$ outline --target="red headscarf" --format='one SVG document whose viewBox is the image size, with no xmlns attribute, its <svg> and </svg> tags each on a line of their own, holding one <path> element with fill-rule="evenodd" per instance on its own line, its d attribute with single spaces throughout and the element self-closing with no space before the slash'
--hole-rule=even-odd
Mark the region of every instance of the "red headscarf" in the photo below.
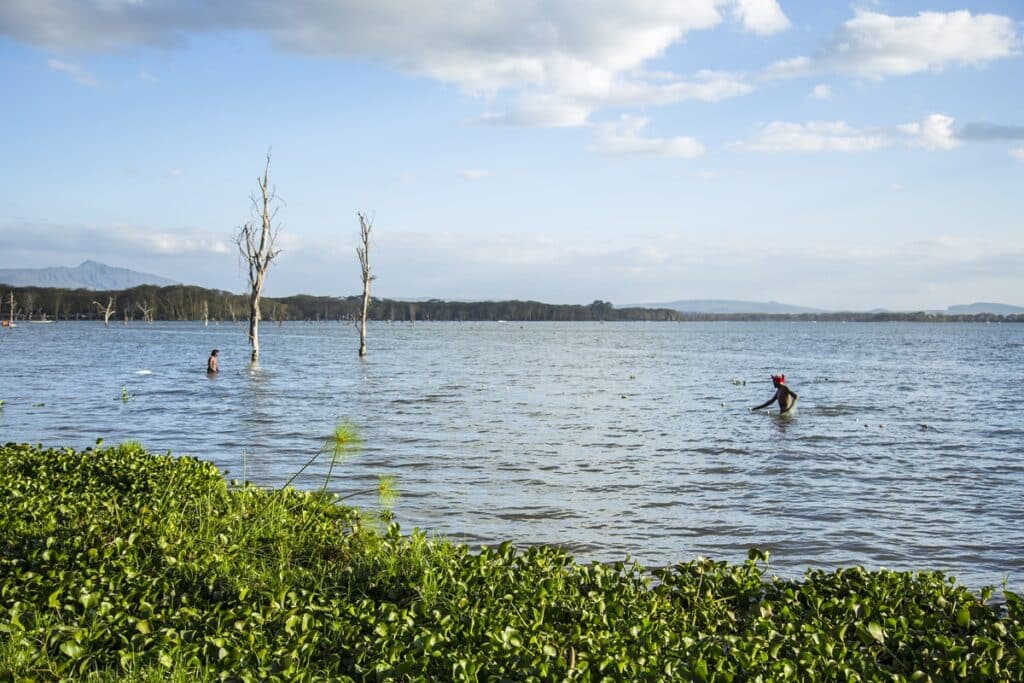
<svg viewBox="0 0 1024 683">
<path fill-rule="evenodd" d="M 771 378 L 774 384 L 785 384 L 785 375 L 781 373 L 776 375 L 775 374 L 771 375 Z"/>
</svg>

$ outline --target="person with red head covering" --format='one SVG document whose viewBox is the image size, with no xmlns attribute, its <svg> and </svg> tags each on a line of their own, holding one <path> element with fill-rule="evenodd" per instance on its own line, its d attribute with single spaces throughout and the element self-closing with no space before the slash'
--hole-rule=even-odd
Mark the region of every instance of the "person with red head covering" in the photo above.
<svg viewBox="0 0 1024 683">
<path fill-rule="evenodd" d="M 781 373 L 770 375 L 776 391 L 772 398 L 757 407 L 751 408 L 752 411 L 764 408 L 777 401 L 779 406 L 780 414 L 784 414 L 788 413 L 795 407 L 798 397 L 785 383 L 785 375 Z"/>
</svg>

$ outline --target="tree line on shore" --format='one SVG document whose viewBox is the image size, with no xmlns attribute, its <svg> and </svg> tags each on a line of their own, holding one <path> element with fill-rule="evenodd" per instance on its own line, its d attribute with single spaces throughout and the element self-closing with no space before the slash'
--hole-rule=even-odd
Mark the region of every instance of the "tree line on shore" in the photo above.
<svg viewBox="0 0 1024 683">
<path fill-rule="evenodd" d="M 467 302 L 438 300 L 404 301 L 373 297 L 369 302 L 368 319 L 382 321 L 505 321 L 516 322 L 541 321 L 819 321 L 878 322 L 901 321 L 939 322 L 1024 322 L 1024 315 L 974 314 L 947 314 L 928 312 L 856 312 L 771 314 L 767 313 L 701 313 L 649 308 L 617 308 L 608 302 L 597 300 L 588 305 L 556 304 L 520 300 Z M 117 291 L 31 287 L 11 287 L 3 294 L 3 318 L 17 320 L 105 320 L 112 322 L 193 321 L 232 322 L 249 319 L 249 295 L 185 285 L 161 287 L 144 285 L 125 290 Z M 354 321 L 359 319 L 363 303 L 361 294 L 344 297 L 295 295 L 284 297 L 264 297 L 260 304 L 263 319 L 274 322 L 295 321 Z"/>
</svg>

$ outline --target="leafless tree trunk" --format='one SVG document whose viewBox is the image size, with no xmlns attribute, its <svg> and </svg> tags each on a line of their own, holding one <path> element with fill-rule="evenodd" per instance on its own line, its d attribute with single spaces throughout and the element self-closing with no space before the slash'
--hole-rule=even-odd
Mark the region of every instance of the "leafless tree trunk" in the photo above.
<svg viewBox="0 0 1024 683">
<path fill-rule="evenodd" d="M 363 293 L 360 320 L 360 335 L 359 358 L 366 357 L 366 327 L 370 297 L 370 283 L 376 278 L 371 273 L 369 258 L 371 230 L 373 226 L 372 221 L 364 213 L 357 213 L 360 223 L 360 237 L 361 245 L 356 249 L 361 269 L 361 276 L 363 284 Z"/>
<path fill-rule="evenodd" d="M 269 187 L 269 168 L 271 156 L 268 150 L 263 178 L 257 178 L 260 194 L 251 196 L 254 218 L 240 227 L 236 237 L 236 244 L 247 265 L 250 290 L 249 341 L 252 349 L 251 362 L 258 363 L 259 353 L 258 325 L 261 317 L 260 301 L 267 271 L 273 260 L 281 251 L 273 249 L 279 229 L 273 225 L 277 210 L 273 205 L 277 199 L 276 192 Z"/>
<path fill-rule="evenodd" d="M 9 293 L 9 312 L 8 325 L 13 327 L 17 312 L 17 311 L 13 289 Z"/>
<path fill-rule="evenodd" d="M 209 318 L 209 309 L 207 300 L 204 299 L 202 302 L 202 318 L 204 326 L 208 326 Z"/>
<path fill-rule="evenodd" d="M 34 295 L 30 292 L 28 292 L 23 295 L 23 299 L 26 313 L 25 314 L 27 320 L 32 320 L 33 315 L 34 311 Z"/>
<path fill-rule="evenodd" d="M 152 324 L 153 320 L 152 318 L 153 312 L 153 307 L 140 303 L 135 304 L 143 314 L 143 320 L 145 323 Z"/>
<path fill-rule="evenodd" d="M 103 316 L 104 324 L 105 326 L 109 326 L 109 319 L 117 312 L 113 305 L 114 301 L 114 297 L 108 297 L 108 301 L 105 307 L 97 301 L 93 301 L 93 304 L 97 306 Z"/>
</svg>

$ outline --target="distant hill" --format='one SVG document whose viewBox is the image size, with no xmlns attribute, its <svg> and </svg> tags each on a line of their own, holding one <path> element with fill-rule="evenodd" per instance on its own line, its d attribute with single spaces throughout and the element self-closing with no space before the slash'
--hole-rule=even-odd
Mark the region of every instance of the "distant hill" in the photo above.
<svg viewBox="0 0 1024 683">
<path fill-rule="evenodd" d="M 754 302 L 735 300 L 725 300 L 712 299 L 708 300 L 680 300 L 662 303 L 638 304 L 633 306 L 645 308 L 662 308 L 690 313 L 735 314 L 755 313 L 760 314 L 817 313 L 824 312 L 820 309 L 784 304 L 772 301 L 766 302 Z"/>
<path fill-rule="evenodd" d="M 976 302 L 971 304 L 948 306 L 947 313 L 952 315 L 963 314 L 976 314 L 987 313 L 1003 315 L 1021 314 L 1024 313 L 1024 307 L 995 303 Z"/>
<path fill-rule="evenodd" d="M 109 266 L 88 259 L 77 267 L 56 267 L 36 269 L 0 269 L 0 283 L 20 287 L 48 287 L 68 289 L 84 289 L 108 291 L 129 289 L 141 285 L 171 286 L 178 283 L 172 280 L 155 275 L 133 271 L 129 269 Z"/>
</svg>

